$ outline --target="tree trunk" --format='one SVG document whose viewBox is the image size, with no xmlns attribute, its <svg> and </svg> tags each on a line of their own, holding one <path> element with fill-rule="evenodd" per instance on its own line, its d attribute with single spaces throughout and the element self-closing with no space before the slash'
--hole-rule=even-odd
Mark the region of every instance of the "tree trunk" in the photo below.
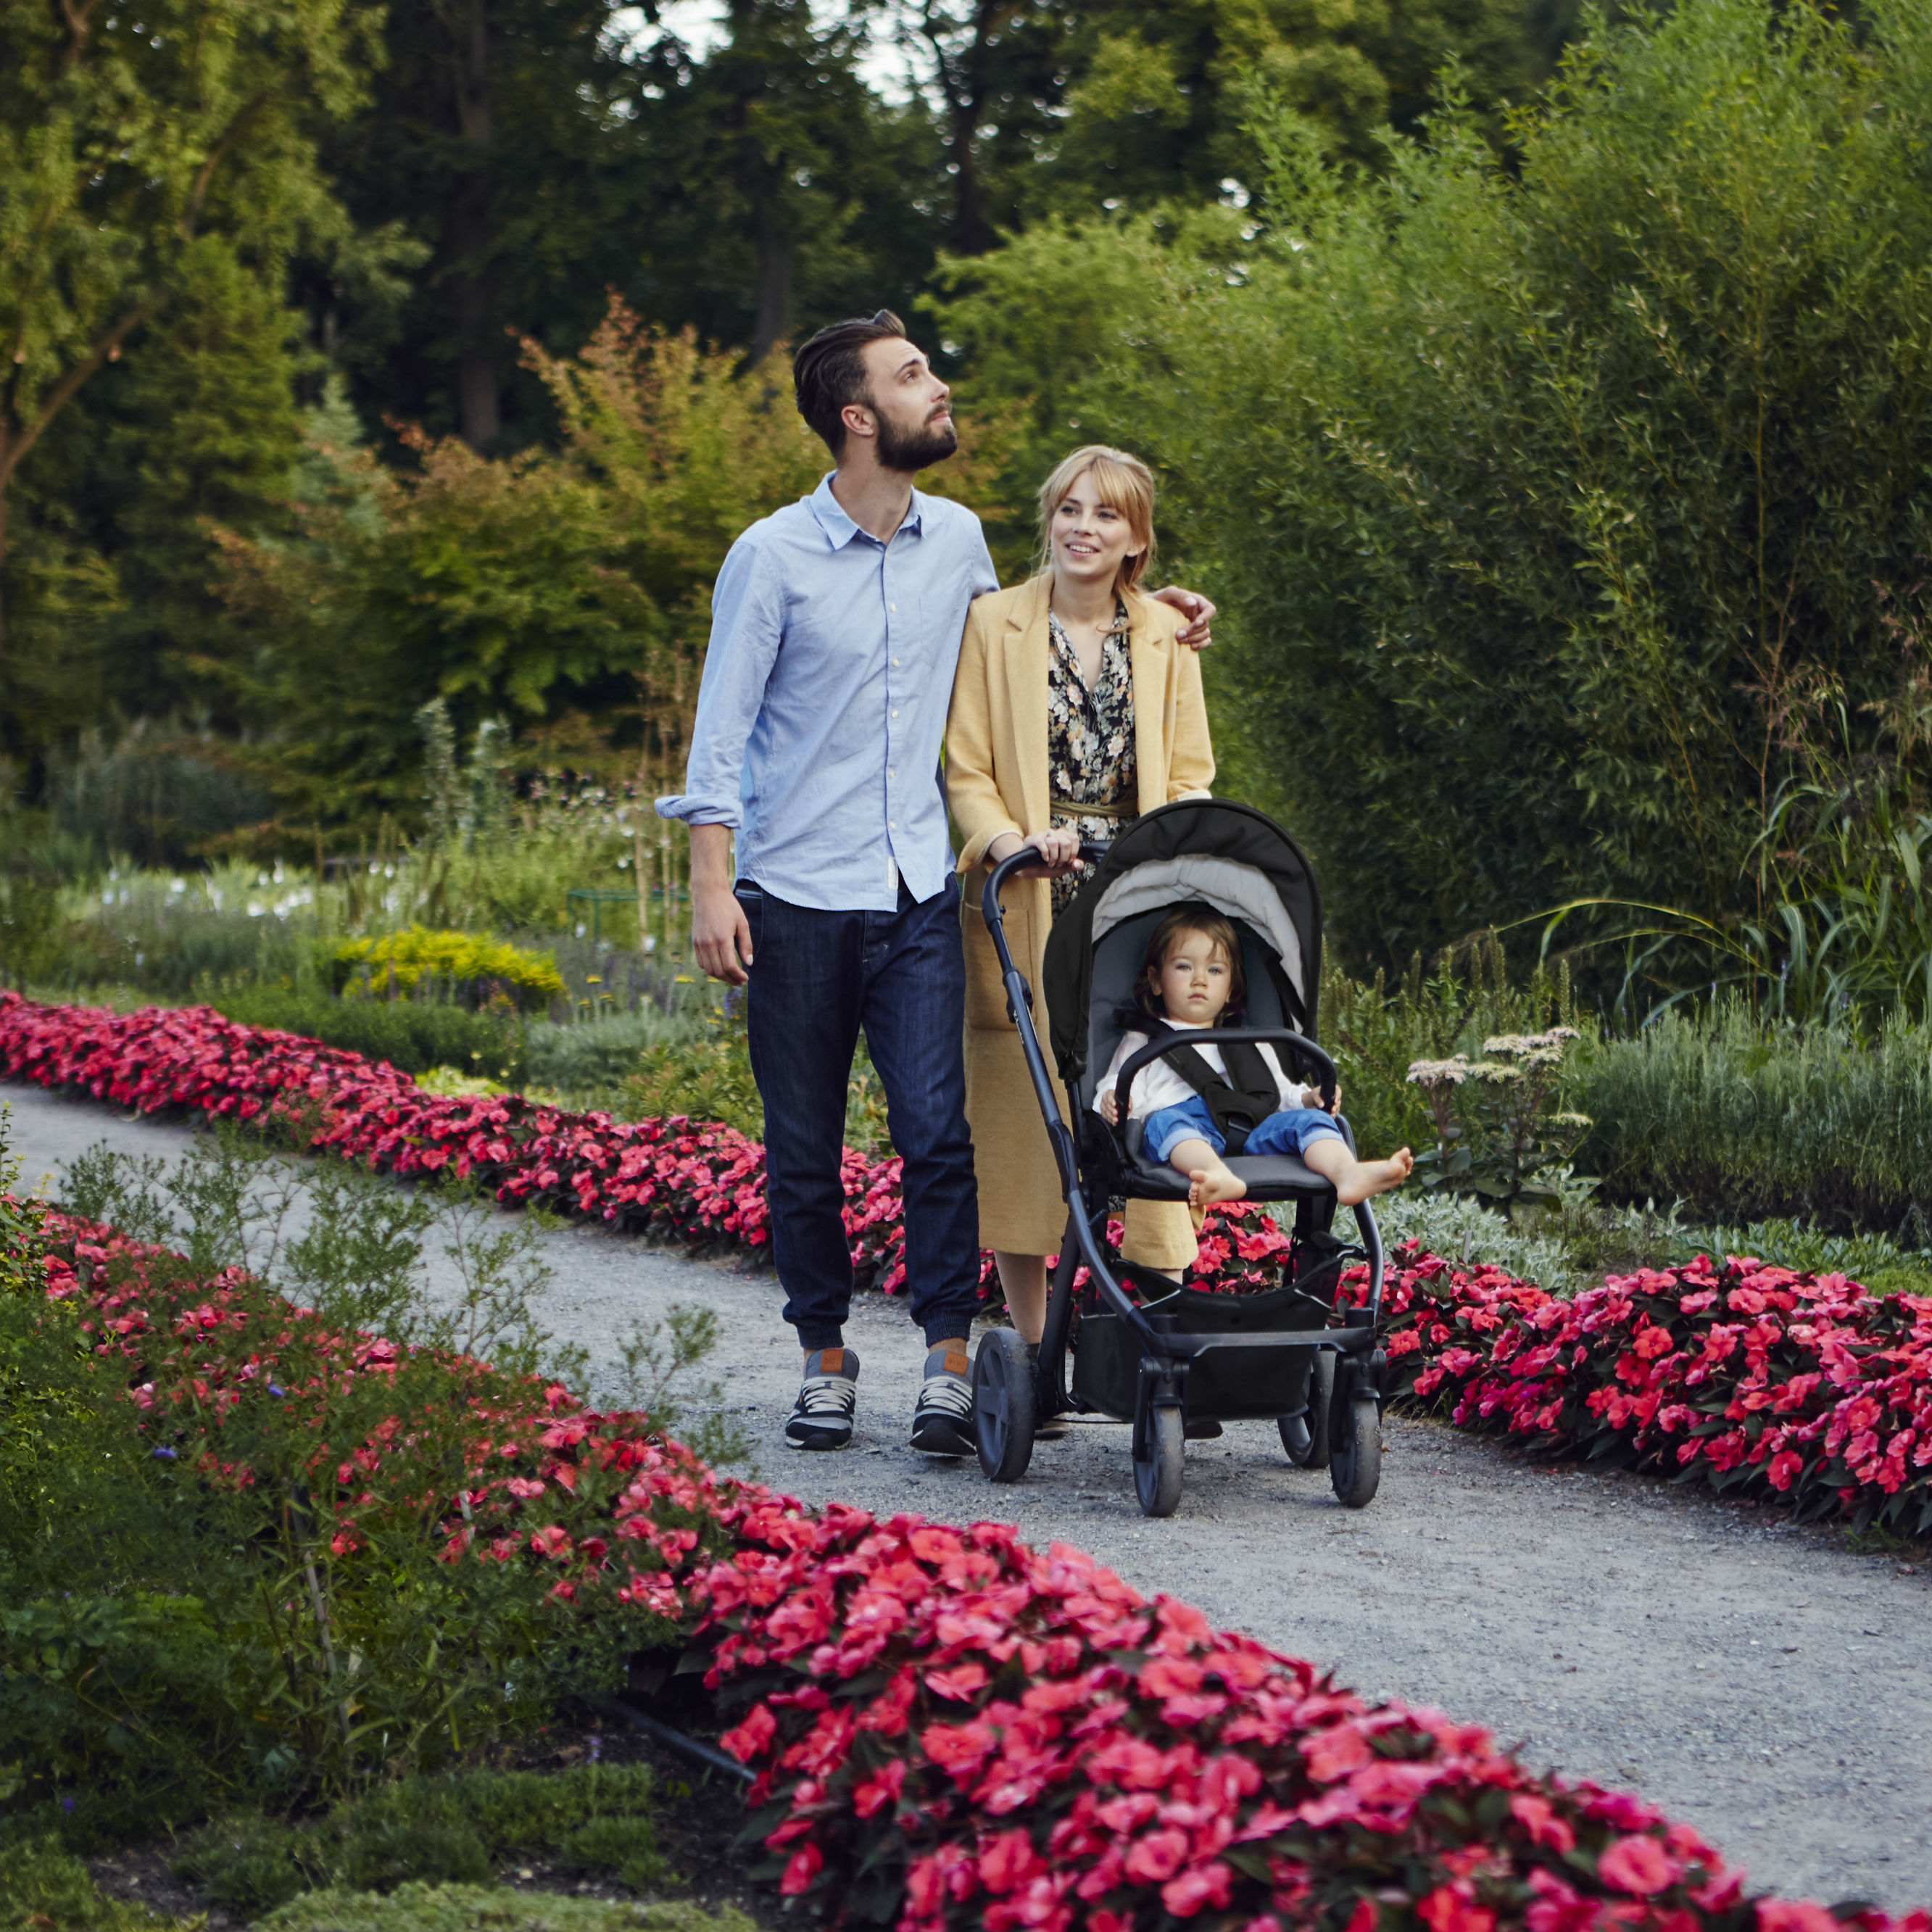
<svg viewBox="0 0 1932 1932">
<path fill-rule="evenodd" d="M 6 636 L 4 620 L 5 572 L 8 560 L 8 510 L 11 473 L 8 462 L 8 439 L 4 424 L 0 424 L 0 668 L 6 663 Z"/>
<path fill-rule="evenodd" d="M 446 236 L 452 268 L 452 304 L 458 339 L 456 383 L 459 430 L 464 440 L 479 454 L 488 454 L 500 432 L 500 408 L 495 344 L 490 338 L 496 290 L 487 265 L 494 236 L 489 163 L 493 128 L 489 88 L 489 54 L 487 0 L 465 0 L 453 25 L 457 128 L 460 140 L 475 152 L 476 166 L 462 177 L 449 208 Z"/>
<path fill-rule="evenodd" d="M 758 307 L 751 360 L 754 364 L 761 362 L 775 344 L 785 339 L 789 332 L 792 259 L 789 243 L 774 214 L 769 193 L 758 203 L 757 242 L 758 284 Z"/>
</svg>

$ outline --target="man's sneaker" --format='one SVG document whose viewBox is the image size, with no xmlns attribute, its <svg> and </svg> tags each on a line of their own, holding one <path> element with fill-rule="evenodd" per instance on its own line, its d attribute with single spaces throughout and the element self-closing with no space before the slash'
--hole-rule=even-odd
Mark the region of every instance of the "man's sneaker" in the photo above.
<svg viewBox="0 0 1932 1932">
<path fill-rule="evenodd" d="M 828 1348 L 808 1354 L 806 1372 L 793 1412 L 784 1428 L 785 1440 L 794 1448 L 820 1450 L 837 1450 L 848 1446 L 851 1438 L 860 1361 L 856 1352 L 849 1348 Z"/>
<path fill-rule="evenodd" d="M 976 1443 L 973 1424 L 974 1405 L 968 1359 L 964 1352 L 934 1348 L 928 1354 L 921 1389 L 914 1414 L 910 1441 L 913 1448 L 929 1455 L 964 1456 L 976 1454 Z"/>
</svg>

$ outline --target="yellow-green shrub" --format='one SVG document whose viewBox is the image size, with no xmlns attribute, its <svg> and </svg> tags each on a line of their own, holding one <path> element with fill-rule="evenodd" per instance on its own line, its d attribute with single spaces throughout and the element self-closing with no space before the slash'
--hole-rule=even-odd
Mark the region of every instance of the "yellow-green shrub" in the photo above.
<svg viewBox="0 0 1932 1932">
<path fill-rule="evenodd" d="M 376 938 L 344 940 L 335 946 L 333 957 L 338 968 L 347 968 L 346 992 L 362 986 L 372 993 L 416 990 L 424 982 L 446 982 L 461 992 L 469 1004 L 479 1004 L 502 994 L 526 1010 L 540 1007 L 565 992 L 564 982 L 552 955 L 454 930 L 432 931 L 413 925 L 404 931 Z M 356 979 L 358 968 L 366 976 Z"/>
</svg>

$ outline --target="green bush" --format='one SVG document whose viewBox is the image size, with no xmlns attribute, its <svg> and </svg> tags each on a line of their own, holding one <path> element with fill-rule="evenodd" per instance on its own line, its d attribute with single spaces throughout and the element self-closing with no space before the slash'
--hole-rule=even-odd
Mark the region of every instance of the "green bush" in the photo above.
<svg viewBox="0 0 1932 1932">
<path fill-rule="evenodd" d="M 1579 1010 L 1565 969 L 1534 967 L 1526 978 L 1513 980 L 1503 947 L 1494 935 L 1484 933 L 1464 946 L 1444 950 L 1426 973 L 1419 954 L 1393 985 L 1380 970 L 1364 982 L 1349 977 L 1330 954 L 1326 958 L 1318 1007 L 1320 1041 L 1334 1060 L 1342 1091 L 1342 1108 L 1364 1152 L 1380 1156 L 1406 1144 L 1422 1156 L 1438 1147 L 1441 1136 L 1428 1090 L 1408 1076 L 1417 1062 L 1444 1062 L 1457 1055 L 1480 1062 L 1490 1039 L 1535 1035 L 1556 1025 L 1577 1028 L 1580 1036 L 1564 1054 L 1563 1078 L 1550 1084 L 1546 1112 L 1566 1102 L 1574 1066 L 1587 1057 L 1594 1026 Z M 1452 1085 L 1448 1103 L 1452 1136 L 1460 1148 L 1486 1155 L 1482 1174 L 1498 1172 L 1508 1164 L 1480 1085 L 1464 1081 Z M 1506 1185 L 1490 1191 L 1510 1196 L 1521 1189 Z"/>
<path fill-rule="evenodd" d="M 640 1070 L 652 1049 L 686 1043 L 700 1035 L 704 1022 L 698 1013 L 668 1015 L 647 1004 L 634 1012 L 608 1013 L 562 1024 L 532 1022 L 524 1034 L 523 1076 L 530 1084 L 571 1095 L 588 1095 L 615 1088 Z"/>
<path fill-rule="evenodd" d="M 1591 27 L 1558 84 L 1518 122 L 1506 160 L 1454 112 L 1436 120 L 1428 152 L 1398 154 L 1383 182 L 1351 190 L 1288 125 L 1274 131 L 1282 161 L 1238 273 L 1142 249 L 1162 292 L 1115 336 L 1118 408 L 1158 428 L 1169 526 L 1228 611 L 1228 640 L 1207 668 L 1216 715 L 1259 751 L 1318 862 L 1344 950 L 1391 964 L 1471 930 L 1592 892 L 1672 903 L 1711 916 L 1754 909 L 1750 843 L 1822 698 L 1835 688 L 1868 751 L 1900 669 L 1892 591 L 1921 580 L 1932 483 L 1918 455 L 1932 430 L 1922 332 L 1932 278 L 1932 11 L 1928 0 L 1871 0 L 1857 15 L 1774 0 L 1712 0 Z"/>
<path fill-rule="evenodd" d="M 1631 1039 L 1603 1042 L 1578 1082 L 1577 1103 L 1597 1124 L 1577 1159 L 1620 1198 L 1684 1198 L 1706 1216 L 1728 1221 L 1782 1215 L 1815 1221 L 1826 1231 L 1902 1230 L 1915 1245 L 1932 1239 L 1932 1029 L 1895 1016 L 1869 1041 L 1841 1027 L 1768 1027 L 1754 1018 L 1740 999 L 1725 998 L 1702 1016 L 1668 1010 Z"/>
<path fill-rule="evenodd" d="M 294 1826 L 249 1813 L 219 1821 L 199 1834 L 173 1866 L 178 1875 L 201 1885 L 212 1900 L 232 1911 L 254 1915 L 313 1890 L 387 1891 L 407 1883 L 487 1882 L 494 1862 L 511 1855 L 550 1855 L 579 1870 L 614 1874 L 622 1884 L 641 1889 L 664 1877 L 652 1818 L 656 1780 L 647 1766 L 579 1765 L 554 1773 L 471 1772 L 445 1777 L 409 1777 L 335 1807 L 317 1821 Z"/>
<path fill-rule="evenodd" d="M 0 1854 L 0 1932 L 158 1932 L 180 1925 L 142 1906 L 122 1903 L 101 1894 L 84 1864 L 51 1838 L 8 1844 Z"/>
<path fill-rule="evenodd" d="M 507 1085 L 520 1083 L 523 1070 L 523 1033 L 514 1019 L 428 999 L 346 999 L 273 986 L 244 985 L 225 988 L 208 996 L 208 1002 L 226 1016 L 245 1024 L 286 1030 L 382 1060 L 413 1075 L 446 1066 Z"/>
<path fill-rule="evenodd" d="M 341 1892 L 320 1892 L 303 1897 L 258 1922 L 257 1932 L 756 1932 L 752 1921 L 728 1905 L 710 1912 L 687 1903 L 640 1905 L 539 1893 L 455 1886 L 435 1887 L 412 1885 L 387 1896 Z"/>
</svg>

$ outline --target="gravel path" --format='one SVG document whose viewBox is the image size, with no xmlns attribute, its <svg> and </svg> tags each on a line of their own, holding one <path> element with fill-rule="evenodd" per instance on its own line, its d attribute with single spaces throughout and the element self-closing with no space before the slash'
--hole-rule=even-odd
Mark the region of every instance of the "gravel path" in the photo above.
<svg viewBox="0 0 1932 1932">
<path fill-rule="evenodd" d="M 1011 1520 L 1036 1544 L 1061 1538 L 1088 1550 L 1143 1591 L 1168 1591 L 1280 1649 L 1319 1660 L 1362 1693 L 1434 1705 L 1520 1744 L 1531 1762 L 1636 1791 L 1699 1827 L 1759 1885 L 1831 1901 L 1858 1897 L 1898 1911 L 1932 1901 L 1932 1706 L 1922 1678 L 1932 1650 L 1932 1588 L 1898 1558 L 1855 1554 L 1842 1538 L 1628 1475 L 1534 1468 L 1438 1423 L 1390 1418 L 1380 1496 L 1362 1513 L 1341 1510 L 1323 1474 L 1290 1469 L 1270 1424 L 1233 1424 L 1221 1441 L 1189 1444 L 1186 1489 L 1177 1517 L 1152 1523 L 1138 1514 L 1124 1427 L 1084 1424 L 1065 1443 L 1041 1444 L 1023 1484 L 995 1492 L 973 1465 L 932 1464 L 904 1446 L 922 1347 L 899 1306 L 875 1296 L 862 1300 L 847 1338 L 862 1358 L 858 1432 L 849 1451 L 802 1456 L 782 1444 L 798 1365 L 771 1276 L 682 1258 L 575 1227 L 542 1238 L 557 1278 L 546 1318 L 606 1364 L 631 1322 L 676 1299 L 716 1309 L 725 1333 L 720 1368 L 733 1408 L 759 1441 L 760 1474 L 806 1500 L 918 1511 L 943 1520 Z M 174 1153 L 189 1133 L 9 1084 L 14 1143 L 33 1183 L 102 1138 L 131 1153 Z"/>
</svg>

